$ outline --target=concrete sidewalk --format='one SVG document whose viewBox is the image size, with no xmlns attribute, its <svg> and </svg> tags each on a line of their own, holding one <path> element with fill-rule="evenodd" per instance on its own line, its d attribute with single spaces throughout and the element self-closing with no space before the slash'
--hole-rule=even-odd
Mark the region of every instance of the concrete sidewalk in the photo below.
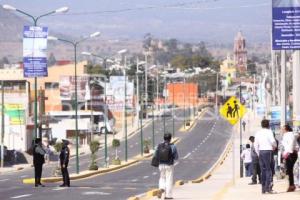
<svg viewBox="0 0 300 200">
<path fill-rule="evenodd" d="M 173 195 L 174 199 L 179 200 L 252 200 L 254 199 L 259 200 L 264 199 L 269 200 L 285 200 L 289 199 L 291 200 L 299 198 L 300 190 L 292 193 L 287 193 L 288 180 L 277 180 L 274 176 L 274 190 L 278 193 L 274 194 L 261 194 L 261 185 L 248 185 L 251 181 L 251 177 L 243 178 L 239 178 L 239 169 L 240 171 L 239 162 L 239 124 L 234 127 L 234 145 L 228 154 L 226 160 L 213 172 L 209 178 L 200 183 L 192 183 L 190 182 L 181 186 L 176 186 L 173 191 Z M 260 123 L 261 119 L 256 117 L 252 113 L 248 113 L 244 119 L 247 124 L 246 131 L 243 135 L 243 144 L 246 144 L 250 135 L 254 135 L 257 130 L 260 129 Z M 158 199 L 157 197 L 147 198 L 153 200 Z"/>
</svg>

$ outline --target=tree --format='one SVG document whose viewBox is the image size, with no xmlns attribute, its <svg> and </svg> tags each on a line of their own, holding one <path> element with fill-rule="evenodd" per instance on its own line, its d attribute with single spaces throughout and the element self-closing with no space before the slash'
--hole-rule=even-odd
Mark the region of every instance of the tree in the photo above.
<svg viewBox="0 0 300 200">
<path fill-rule="evenodd" d="M 56 64 L 56 59 L 53 53 L 50 53 L 50 55 L 48 59 L 48 66 L 52 66 Z"/>
<path fill-rule="evenodd" d="M 112 146 L 115 150 L 115 156 L 112 162 L 112 163 L 116 165 L 120 165 L 121 163 L 120 158 L 118 156 L 118 148 L 120 145 L 120 140 L 116 139 L 113 139 L 112 144 Z"/>
<path fill-rule="evenodd" d="M 98 167 L 96 162 L 96 158 L 97 158 L 96 154 L 100 147 L 100 145 L 99 141 L 93 140 L 95 141 L 91 141 L 90 145 L 91 157 L 91 163 L 89 167 L 89 170 L 98 170 Z"/>
</svg>

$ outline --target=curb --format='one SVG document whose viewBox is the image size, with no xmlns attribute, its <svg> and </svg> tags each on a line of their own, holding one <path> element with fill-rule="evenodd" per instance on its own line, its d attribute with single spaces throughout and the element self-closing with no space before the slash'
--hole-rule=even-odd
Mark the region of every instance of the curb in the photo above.
<svg viewBox="0 0 300 200">
<path fill-rule="evenodd" d="M 197 179 L 190 181 L 190 183 L 200 183 L 210 178 L 215 170 L 220 166 L 223 164 L 229 153 L 232 147 L 232 143 L 231 139 L 230 139 L 223 152 L 219 158 L 213 166 L 203 175 Z"/>
<path fill-rule="evenodd" d="M 137 160 L 132 160 L 126 163 L 119 166 L 114 166 L 110 168 L 100 168 L 99 170 L 95 171 L 83 171 L 84 174 L 82 174 L 76 175 L 78 174 L 72 175 L 70 176 L 70 180 L 76 180 L 90 177 L 96 175 L 102 174 L 118 170 L 132 165 L 140 161 L 139 159 L 135 159 Z M 42 178 L 41 181 L 43 183 L 53 183 L 57 182 L 62 181 L 62 177 L 49 177 L 45 178 Z M 34 178 L 28 178 L 22 180 L 23 184 L 34 184 Z"/>
<path fill-rule="evenodd" d="M 115 166 L 113 166 L 110 168 L 101 168 L 96 171 L 91 171 L 87 170 L 82 172 L 84 174 L 80 174 L 70 175 L 70 180 L 75 180 L 82 179 L 97 175 L 104 174 L 110 172 L 111 172 L 125 168 L 137 163 L 145 159 L 149 158 L 153 156 L 153 152 L 150 153 L 145 155 L 141 157 L 140 155 L 135 156 L 133 159 L 128 161 L 127 163 Z M 57 182 L 62 181 L 62 177 L 49 177 L 45 178 L 42 178 L 41 181 L 43 183 L 53 183 Z M 23 184 L 34 184 L 35 180 L 34 178 L 28 178 L 22 180 Z M 173 141 L 174 144 L 178 143 L 180 141 L 179 138 L 175 138 Z"/>
</svg>

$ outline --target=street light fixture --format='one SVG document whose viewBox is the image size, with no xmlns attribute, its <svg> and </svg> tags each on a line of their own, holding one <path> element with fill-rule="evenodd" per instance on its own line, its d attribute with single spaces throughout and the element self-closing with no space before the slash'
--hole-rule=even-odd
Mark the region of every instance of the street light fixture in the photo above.
<svg viewBox="0 0 300 200">
<path fill-rule="evenodd" d="M 79 152 L 78 129 L 78 108 L 77 89 L 77 48 L 80 43 L 88 39 L 96 37 L 100 35 L 100 32 L 95 32 L 86 37 L 83 38 L 83 39 L 76 41 L 72 41 L 55 37 L 51 36 L 48 36 L 48 40 L 59 41 L 60 41 L 71 44 L 73 46 L 74 50 L 74 62 L 75 68 L 74 66 L 75 89 L 75 100 L 74 104 L 75 108 L 75 126 L 76 144 L 76 169 L 77 175 L 79 172 Z"/>
<path fill-rule="evenodd" d="M 45 14 L 35 17 L 32 15 L 28 14 L 28 13 L 14 7 L 10 5 L 6 4 L 2 6 L 4 10 L 13 11 L 20 13 L 29 17 L 33 20 L 34 24 L 34 26 L 37 26 L 37 23 L 40 18 L 50 15 L 60 13 L 64 13 L 68 11 L 70 9 L 67 7 L 62 7 L 57 9 L 53 11 L 51 11 Z M 38 128 L 37 121 L 37 115 L 38 117 L 37 110 L 37 77 L 34 77 L 34 97 L 35 101 L 34 102 L 34 129 L 35 139 L 37 136 L 37 126 Z"/>
</svg>

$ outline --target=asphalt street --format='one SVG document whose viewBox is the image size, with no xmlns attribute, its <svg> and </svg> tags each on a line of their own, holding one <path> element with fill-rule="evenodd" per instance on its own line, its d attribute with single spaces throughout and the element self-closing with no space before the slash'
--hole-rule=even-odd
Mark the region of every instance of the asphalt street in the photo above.
<svg viewBox="0 0 300 200">
<path fill-rule="evenodd" d="M 58 183 L 53 184 L 49 184 L 44 188 L 35 188 L 31 185 L 24 185 L 20 183 L 20 179 L 32 176 L 32 171 L 27 170 L 11 174 L 0 176 L 0 194 L 1 200 L 17 198 L 20 199 L 81 199 L 114 199 L 112 200 L 126 199 L 130 196 L 140 194 L 145 192 L 151 188 L 156 188 L 159 176 L 158 169 L 150 166 L 150 160 L 145 160 L 125 169 L 85 179 L 71 182 L 72 188 L 57 188 Z M 176 135 L 180 137 L 181 141 L 177 145 L 180 158 L 175 164 L 175 180 L 179 179 L 186 180 L 196 179 L 208 170 L 216 161 L 219 157 L 227 143 L 231 135 L 231 126 L 223 120 L 215 118 L 211 113 L 213 109 L 209 109 L 210 112 L 206 112 L 201 119 L 197 121 L 197 126 L 188 133 L 180 133 L 176 131 Z M 140 152 L 139 140 L 140 142 L 139 133 L 129 139 L 129 157 L 136 155 Z M 156 142 L 161 141 L 163 133 L 163 119 L 157 119 L 155 125 L 156 135 Z M 175 130 L 179 129 L 183 122 L 182 117 L 184 112 L 179 110 L 176 114 Z M 152 124 L 144 129 L 145 138 L 152 137 Z M 172 118 L 166 118 L 167 131 L 172 131 Z M 120 152 L 122 157 L 123 152 Z"/>
</svg>

